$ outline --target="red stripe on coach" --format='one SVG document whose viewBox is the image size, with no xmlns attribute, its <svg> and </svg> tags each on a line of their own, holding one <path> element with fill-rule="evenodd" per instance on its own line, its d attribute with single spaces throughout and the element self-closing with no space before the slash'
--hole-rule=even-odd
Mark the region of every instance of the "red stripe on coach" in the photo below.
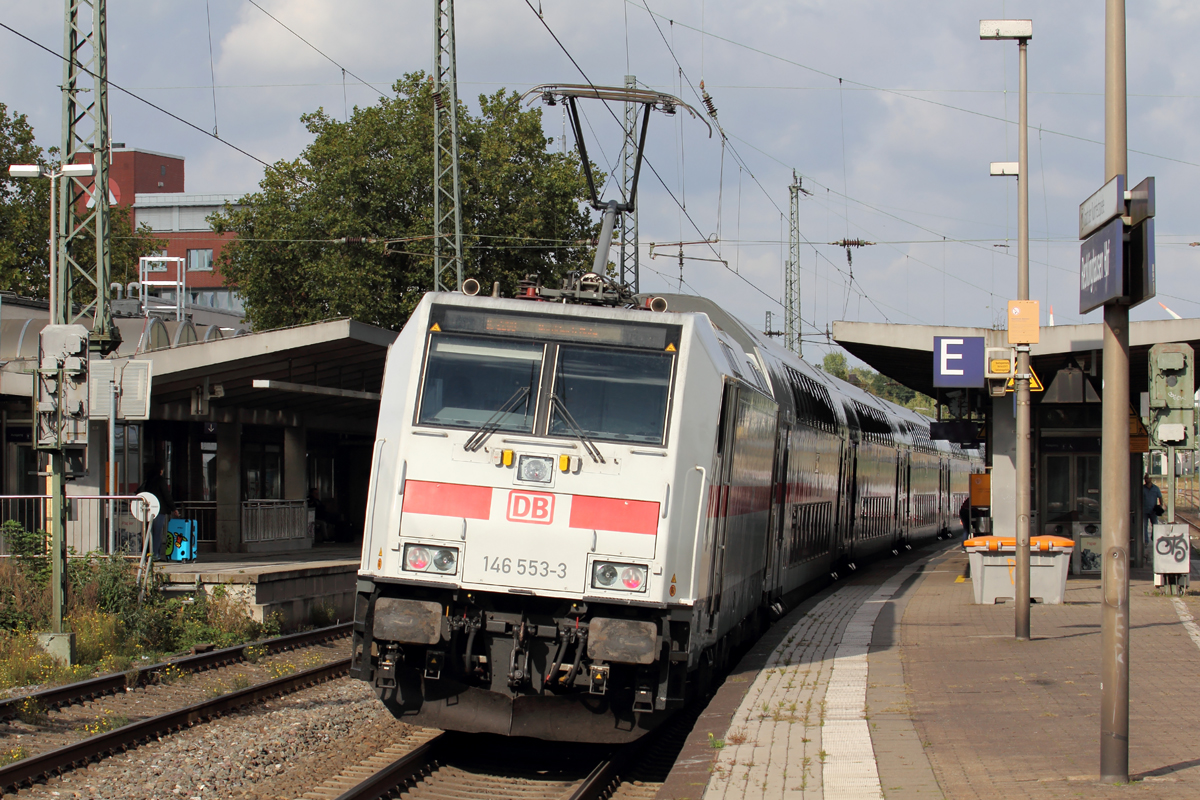
<svg viewBox="0 0 1200 800">
<path fill-rule="evenodd" d="M 569 526 L 573 528 L 593 529 L 655 535 L 657 528 L 660 505 L 658 502 L 574 495 L 572 499 Z"/>
<path fill-rule="evenodd" d="M 407 480 L 402 508 L 404 513 L 415 513 L 485 520 L 490 518 L 492 487 L 486 487 Z"/>
</svg>

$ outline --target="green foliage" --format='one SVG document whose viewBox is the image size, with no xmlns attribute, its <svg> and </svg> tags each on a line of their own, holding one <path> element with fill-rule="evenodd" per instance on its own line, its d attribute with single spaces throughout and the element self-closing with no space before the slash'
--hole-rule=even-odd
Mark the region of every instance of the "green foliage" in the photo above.
<svg viewBox="0 0 1200 800">
<path fill-rule="evenodd" d="M 121 557 L 96 554 L 67 560 L 66 624 L 76 634 L 77 665 L 67 669 L 42 650 L 33 631 L 49 629 L 51 609 L 47 590 L 50 571 L 43 532 L 29 532 L 10 520 L 0 530 L 15 558 L 0 560 L 0 689 L 31 684 L 53 684 L 83 679 L 90 675 L 125 671 L 135 661 L 155 654 L 177 652 L 205 642 L 224 648 L 255 639 L 278 635 L 281 625 L 277 616 L 262 624 L 252 619 L 244 605 L 226 592 L 216 592 L 212 598 L 202 595 L 189 604 L 177 599 L 166 600 L 158 590 L 158 576 L 142 602 L 138 603 L 137 564 Z"/>
<path fill-rule="evenodd" d="M 57 147 L 45 152 L 36 143 L 33 129 L 23 114 L 10 115 L 6 106 L 0 102 L 0 288 L 31 297 L 47 297 L 49 258 L 50 180 L 9 178 L 8 167 L 13 164 L 37 164 L 57 170 L 59 164 Z M 154 237 L 148 227 L 133 229 L 130 209 L 113 207 L 110 212 L 110 249 L 112 280 L 126 283 L 136 279 L 138 258 L 153 253 L 166 245 Z M 95 237 L 78 237 L 71 255 L 85 270 L 95 265 Z M 75 297 L 76 302 L 85 302 L 90 298 L 82 293 Z"/>
<path fill-rule="evenodd" d="M 832 352 L 825 355 L 821 367 L 826 373 L 857 386 L 869 393 L 889 401 L 926 414 L 932 414 L 934 403 L 932 398 L 908 388 L 877 372 L 865 367 L 850 368 L 845 355 L 839 352 Z"/>
<path fill-rule="evenodd" d="M 400 328 L 425 292 L 433 289 L 433 100 L 430 82 L 423 73 L 413 73 L 396 82 L 391 96 L 368 108 L 357 108 L 349 122 L 339 122 L 320 110 L 301 117 L 314 139 L 296 160 L 276 162 L 253 192 L 209 219 L 215 231 L 236 233 L 239 238 L 224 249 L 219 267 L 226 283 L 238 286 L 249 319 L 261 330 L 347 316 L 382 327 Z M 575 157 L 549 151 L 551 143 L 541 129 L 541 109 L 523 110 L 514 92 L 479 97 L 481 110 L 476 118 L 459 105 L 460 182 L 465 275 L 477 278 L 485 288 L 498 281 L 509 296 L 528 273 L 553 283 L 568 270 L 587 265 L 587 244 L 599 229 L 579 203 L 587 196 L 586 183 Z M 344 237 L 391 239 L 391 244 L 340 244 L 327 241 Z"/>
</svg>

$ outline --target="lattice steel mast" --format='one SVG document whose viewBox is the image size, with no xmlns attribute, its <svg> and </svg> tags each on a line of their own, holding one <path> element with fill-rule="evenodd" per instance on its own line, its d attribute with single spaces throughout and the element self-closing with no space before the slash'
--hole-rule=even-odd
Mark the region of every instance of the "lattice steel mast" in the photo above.
<svg viewBox="0 0 1200 800">
<path fill-rule="evenodd" d="M 111 155 L 108 102 L 106 0 L 66 0 L 64 35 L 64 65 L 61 157 L 64 164 L 93 161 L 96 169 L 91 191 L 85 178 L 62 178 L 58 189 L 57 274 L 52 276 L 56 309 L 52 313 L 59 324 L 79 323 L 85 317 L 92 316 L 91 349 L 107 354 L 120 344 L 120 335 L 113 323 L 108 295 L 111 271 L 109 193 L 109 171 Z M 90 266 L 80 263 L 77 241 L 85 241 L 88 236 L 94 237 L 95 263 Z"/>
<path fill-rule="evenodd" d="M 794 171 L 793 183 L 789 188 L 790 194 L 789 257 L 785 266 L 785 301 L 784 305 L 785 317 L 785 346 L 798 355 L 802 355 L 800 306 L 799 265 L 800 239 L 799 228 L 799 196 L 802 190 L 798 179 Z"/>
<path fill-rule="evenodd" d="M 435 24 L 433 83 L 434 115 L 434 291 L 461 290 L 463 279 L 462 236 L 458 147 L 457 90 L 453 0 L 434 0 Z M 452 235 L 452 251 L 447 254 L 446 239 Z"/>
<path fill-rule="evenodd" d="M 635 294 L 639 293 L 640 289 L 638 242 L 638 220 L 636 204 L 620 215 L 621 233 L 620 269 L 619 280 Z M 627 205 L 634 192 L 634 182 L 638 152 L 638 142 L 636 134 L 638 111 L 638 104 L 627 100 L 625 104 L 625 140 L 622 152 L 622 203 Z M 636 89 L 636 77 L 628 74 L 625 78 L 625 89 Z"/>
</svg>

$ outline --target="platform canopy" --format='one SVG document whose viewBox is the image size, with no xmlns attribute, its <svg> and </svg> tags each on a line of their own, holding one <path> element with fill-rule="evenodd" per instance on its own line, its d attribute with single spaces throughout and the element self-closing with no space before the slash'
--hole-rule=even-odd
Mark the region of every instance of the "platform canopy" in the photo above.
<svg viewBox="0 0 1200 800">
<path fill-rule="evenodd" d="M 900 384 L 932 397 L 936 392 L 933 383 L 935 337 L 985 337 L 987 347 L 1007 347 L 1007 331 L 984 328 L 834 321 L 833 338 L 839 345 L 877 371 Z M 1048 385 L 1061 368 L 1076 365 L 1097 376 L 1102 373 L 1102 324 L 1066 325 L 1040 328 L 1040 344 L 1031 345 L 1031 362 L 1035 373 Z M 1148 351 L 1152 345 L 1165 342 L 1185 342 L 1200 351 L 1200 319 L 1169 320 L 1133 322 L 1130 327 L 1130 382 L 1132 399 L 1146 389 Z"/>
</svg>

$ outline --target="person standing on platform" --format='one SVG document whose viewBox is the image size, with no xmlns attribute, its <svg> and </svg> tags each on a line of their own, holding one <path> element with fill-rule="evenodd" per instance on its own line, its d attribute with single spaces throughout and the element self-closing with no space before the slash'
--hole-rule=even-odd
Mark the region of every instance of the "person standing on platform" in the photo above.
<svg viewBox="0 0 1200 800">
<path fill-rule="evenodd" d="M 959 513 L 960 521 L 963 528 L 965 538 L 971 538 L 971 512 L 970 497 L 968 496 L 963 502 L 960 508 Z"/>
<path fill-rule="evenodd" d="M 170 518 L 178 515 L 170 488 L 165 479 L 163 465 L 155 464 L 149 478 L 135 491 L 139 493 L 148 492 L 157 498 L 160 505 L 158 514 L 151 524 L 151 533 L 152 557 L 160 560 L 163 556 L 162 544 L 164 531 Z"/>
<path fill-rule="evenodd" d="M 1142 489 L 1142 507 L 1144 519 L 1144 542 L 1148 545 L 1152 543 L 1152 526 L 1157 522 L 1157 518 L 1163 513 L 1163 499 L 1161 491 L 1153 482 L 1149 473 L 1144 475 L 1144 483 Z"/>
</svg>

